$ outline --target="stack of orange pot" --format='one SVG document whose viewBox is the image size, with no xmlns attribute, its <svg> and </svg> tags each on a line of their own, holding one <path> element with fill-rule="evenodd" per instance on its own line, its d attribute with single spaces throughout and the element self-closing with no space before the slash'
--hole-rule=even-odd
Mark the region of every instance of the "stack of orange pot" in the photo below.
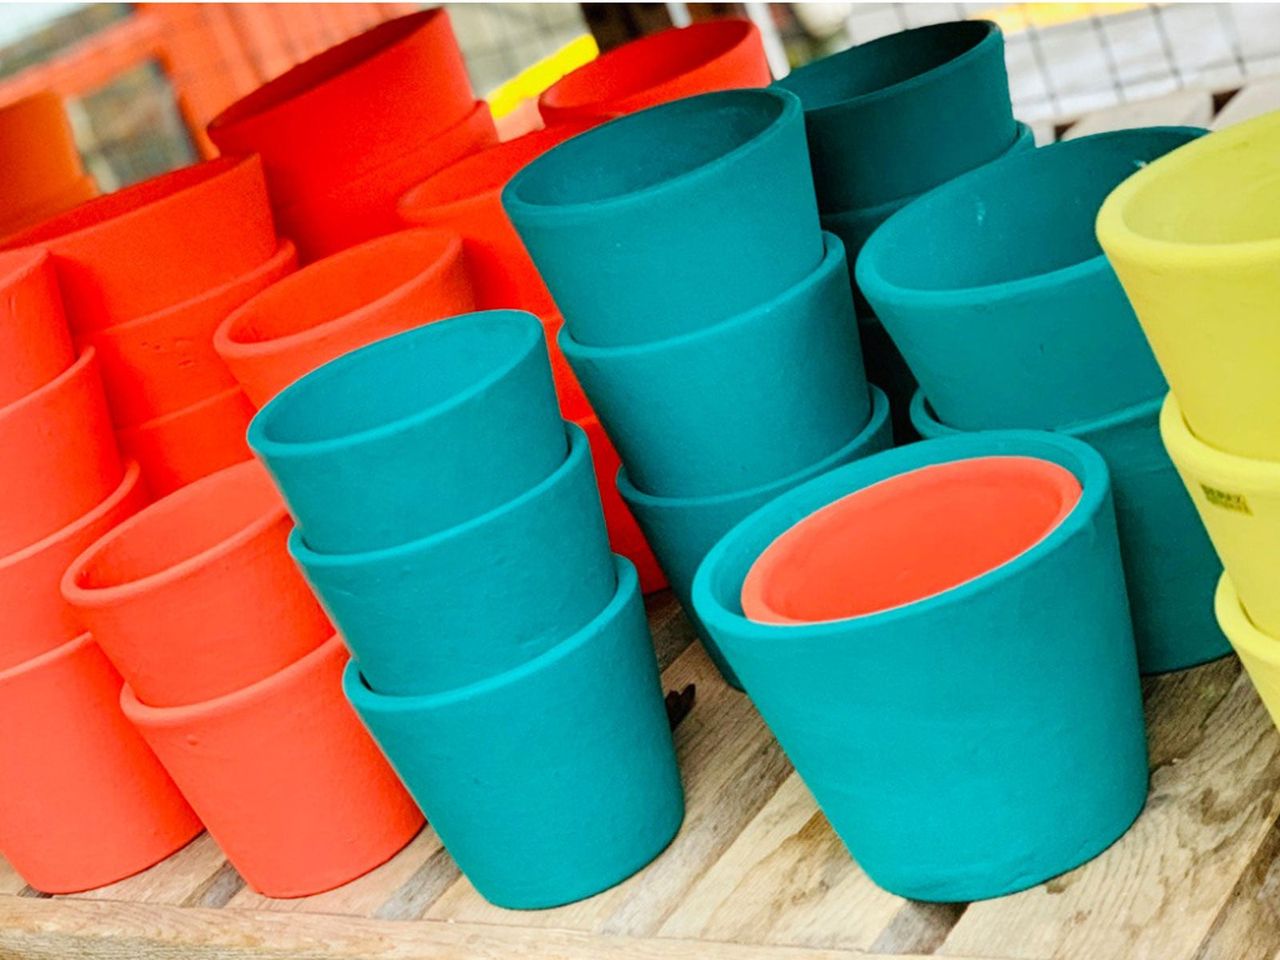
<svg viewBox="0 0 1280 960">
<path fill-rule="evenodd" d="M 94 349 L 76 353 L 68 330 L 51 257 L 39 250 L 0 253 L 0 488 L 6 493 L 0 509 L 0 602 L 5 612 L 0 637 L 0 760 L 7 788 L 0 795 L 0 851 L 32 887 L 52 894 L 98 887 L 144 869 L 181 847 L 200 831 L 200 823 L 159 763 L 119 710 L 121 679 L 77 622 L 58 591 L 64 568 L 85 546 L 140 509 L 148 498 L 137 463 L 123 461 L 114 440 Z"/>
<path fill-rule="evenodd" d="M 163 495 L 223 467 L 250 458 L 243 436 L 254 409 L 212 347 L 213 331 L 230 310 L 296 267 L 294 245 L 276 236 L 259 160 L 224 158 L 175 171 L 91 201 L 7 239 L 6 246 L 46 249 L 51 255 L 75 343 L 83 350 L 94 347 L 120 445 L 127 455 L 137 460 L 154 495 Z"/>
<path fill-rule="evenodd" d="M 83 168 L 61 100 L 55 93 L 45 91 L 16 101 L 0 109 L 0 170 L 5 171 L 0 187 L 0 236 L 6 236 L 92 198 L 98 191 L 94 180 Z"/>
</svg>

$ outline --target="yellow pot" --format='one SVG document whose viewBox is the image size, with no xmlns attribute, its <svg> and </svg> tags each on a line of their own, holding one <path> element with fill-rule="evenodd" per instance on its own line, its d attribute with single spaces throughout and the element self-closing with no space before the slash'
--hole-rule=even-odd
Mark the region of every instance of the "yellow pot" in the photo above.
<svg viewBox="0 0 1280 960">
<path fill-rule="evenodd" d="M 1275 316 L 1280 296 L 1280 111 L 1192 142 L 1148 164 L 1115 189 L 1100 209 L 1096 234 L 1131 301 L 1165 375 L 1194 433 L 1217 449 L 1248 457 L 1280 461 L 1280 328 Z"/>
<path fill-rule="evenodd" d="M 1280 591 L 1275 590 L 1277 572 L 1280 568 L 1280 462 L 1248 459 L 1219 451 L 1196 436 L 1189 428 L 1177 400 L 1171 392 L 1162 407 L 1160 421 L 1161 437 L 1184 483 L 1250 619 L 1265 633 L 1280 637 Z"/>
<path fill-rule="evenodd" d="M 1280 728 L 1280 641 L 1260 630 L 1245 612 L 1229 575 L 1224 573 L 1219 582 L 1215 596 L 1215 612 L 1220 626 L 1232 644 L 1275 724 Z"/>
</svg>

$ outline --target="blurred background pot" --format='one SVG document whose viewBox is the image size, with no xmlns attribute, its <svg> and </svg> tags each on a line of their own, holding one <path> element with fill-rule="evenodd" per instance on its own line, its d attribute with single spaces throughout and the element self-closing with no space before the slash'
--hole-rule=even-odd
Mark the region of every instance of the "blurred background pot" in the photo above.
<svg viewBox="0 0 1280 960">
<path fill-rule="evenodd" d="M 0 237 L 55 214 L 95 195 L 97 191 L 93 178 L 85 173 L 61 96 L 45 89 L 0 107 L 0 167 L 5 173 L 0 190 Z"/>
</svg>

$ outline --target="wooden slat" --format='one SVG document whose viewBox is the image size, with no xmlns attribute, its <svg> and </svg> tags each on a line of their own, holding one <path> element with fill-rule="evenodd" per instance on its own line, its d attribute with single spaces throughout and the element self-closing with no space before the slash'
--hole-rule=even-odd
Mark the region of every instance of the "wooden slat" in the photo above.
<svg viewBox="0 0 1280 960">
<path fill-rule="evenodd" d="M 1221 129 L 1269 112 L 1280 109 L 1280 78 L 1250 83 L 1245 86 L 1230 99 L 1214 119 L 1211 125 L 1213 129 Z"/>
<path fill-rule="evenodd" d="M 177 853 L 146 871 L 121 881 L 77 896 L 89 899 L 165 904 L 179 906 L 191 901 L 223 868 L 226 861 L 219 847 L 207 834 L 203 834 Z"/>
<path fill-rule="evenodd" d="M 1167 96 L 1120 105 L 1088 114 L 1069 128 L 1062 136 L 1063 140 L 1112 130 L 1159 125 L 1175 125 L 1208 126 L 1213 116 L 1213 100 L 1211 92 L 1206 90 L 1184 90 Z"/>
</svg>

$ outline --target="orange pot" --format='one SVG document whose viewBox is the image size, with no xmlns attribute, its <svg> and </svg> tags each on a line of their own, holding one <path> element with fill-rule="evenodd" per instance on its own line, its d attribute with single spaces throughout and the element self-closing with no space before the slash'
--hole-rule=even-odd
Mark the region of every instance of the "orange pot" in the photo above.
<svg viewBox="0 0 1280 960">
<path fill-rule="evenodd" d="M 212 699 L 253 684 L 298 660 L 330 637 L 333 629 L 285 548 L 293 524 L 267 473 L 256 461 L 246 461 L 201 479 L 164 498 L 114 528 L 74 559 L 61 581 L 62 594 L 137 696 L 151 706 L 170 707 Z"/>
<path fill-rule="evenodd" d="M 52 651 L 0 673 L 0 770 L 4 770 L 4 789 L 0 791 L 0 852 L 33 888 L 51 894 L 74 893 L 108 884 L 147 868 L 184 846 L 202 830 L 201 824 L 158 761 L 120 710 L 121 679 L 86 633 Z"/>
<path fill-rule="evenodd" d="M 278 246 L 259 159 L 223 159 L 184 168 L 90 201 L 4 240 L 3 247 L 41 246 L 53 253 L 68 318 L 74 333 L 80 333 L 131 320 L 195 296 L 252 269 L 271 257 Z"/>
<path fill-rule="evenodd" d="M 0 408 L 51 381 L 73 363 L 75 355 L 63 310 L 54 269 L 47 255 L 41 251 L 17 251 L 0 254 Z"/>
<path fill-rule="evenodd" d="M 149 496 L 136 463 L 129 463 L 117 489 L 91 510 L 45 539 L 0 559 L 0 608 L 6 612 L 0 623 L 0 670 L 6 670 L 24 661 L 40 655 L 74 638 L 82 629 L 75 612 L 62 597 L 59 584 L 69 564 L 88 546 L 113 527 L 142 508 L 148 502 Z"/>
<path fill-rule="evenodd" d="M 121 450 L 140 463 L 148 486 L 156 496 L 164 496 L 185 485 L 233 464 L 249 459 L 251 454 L 245 440 L 245 433 L 255 410 L 238 386 L 178 411 L 120 431 L 117 435 Z"/>
<path fill-rule="evenodd" d="M 106 498 L 118 485 L 124 473 L 106 407 L 95 352 L 90 348 L 69 368 L 47 384 L 0 409 L 0 488 L 4 497 L 0 514 L 0 556 L 28 547 L 70 523 Z"/>
<path fill-rule="evenodd" d="M 109 406 L 117 427 L 133 426 L 182 409 L 235 386 L 237 381 L 213 348 L 213 332 L 231 311 L 297 268 L 296 247 L 288 240 L 282 240 L 274 256 L 254 269 L 202 294 L 160 311 L 86 335 L 80 341 L 97 347 Z"/>
<path fill-rule="evenodd" d="M 213 337 L 214 347 L 254 405 L 261 407 L 283 388 L 329 360 L 358 347 L 436 319 L 467 313 L 474 309 L 474 299 L 458 236 L 428 230 L 406 230 L 369 241 L 317 262 L 255 296 L 224 319 Z"/>
<path fill-rule="evenodd" d="M 41 91 L 0 108 L 0 167 L 5 173 L 0 187 L 0 220 L 16 219 L 47 205 L 50 201 L 69 191 L 85 174 L 60 95 L 49 91 Z"/>
<path fill-rule="evenodd" d="M 99 195 L 97 183 L 91 175 L 86 174 L 69 183 L 60 193 L 42 200 L 39 204 L 20 211 L 0 213 L 0 238 L 4 238 L 38 224 L 91 199 Z"/>
<path fill-rule="evenodd" d="M 168 709 L 145 706 L 126 686 L 121 706 L 173 776 L 231 862 L 252 888 L 269 897 L 298 897 L 318 893 L 350 881 L 389 859 L 419 831 L 423 819 L 343 697 L 340 677 L 349 657 L 337 635 L 312 653 L 258 683 L 215 700 Z"/>
</svg>

